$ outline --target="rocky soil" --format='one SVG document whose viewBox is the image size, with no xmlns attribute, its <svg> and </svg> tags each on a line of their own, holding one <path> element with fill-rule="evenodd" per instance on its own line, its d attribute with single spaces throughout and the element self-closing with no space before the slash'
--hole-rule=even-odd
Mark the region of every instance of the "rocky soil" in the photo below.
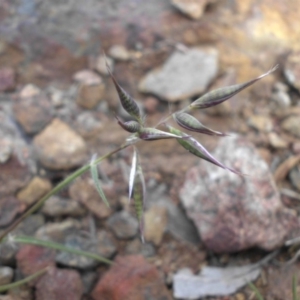
<svg viewBox="0 0 300 300">
<path fill-rule="evenodd" d="M 48 266 L 48 273 L 30 283 L 0 295 L 0 300 L 56 299 L 135 300 L 199 299 L 188 297 L 178 298 L 184 291 L 175 286 L 183 276 L 186 284 L 201 276 L 194 276 L 208 267 L 227 268 L 254 265 L 268 254 L 279 249 L 280 253 L 262 266 L 252 279 L 266 299 L 291 299 L 292 276 L 300 271 L 297 259 L 300 231 L 300 125 L 300 38 L 300 9 L 297 1 L 158 0 L 150 1 L 129 0 L 79 1 L 2 0 L 0 4 L 0 233 L 70 173 L 90 161 L 94 154 L 101 156 L 121 145 L 128 135 L 118 124 L 114 116 L 129 120 L 128 116 L 119 103 L 118 97 L 105 65 L 105 58 L 121 86 L 137 100 L 149 126 L 154 126 L 172 111 L 179 110 L 209 90 L 250 80 L 279 64 L 278 70 L 231 99 L 217 106 L 195 112 L 194 116 L 211 129 L 228 133 L 227 138 L 193 134 L 220 162 L 246 175 L 240 176 L 219 168 L 190 154 L 174 140 L 144 142 L 137 144 L 146 181 L 147 197 L 144 218 L 145 244 L 140 241 L 139 226 L 133 206 L 128 203 L 128 181 L 133 150 L 129 147 L 100 164 L 99 169 L 103 189 L 110 203 L 109 209 L 100 198 L 88 172 L 50 199 L 35 213 L 23 221 L 11 234 L 31 236 L 100 255 L 115 262 L 112 266 L 85 257 L 31 245 L 14 244 L 7 242 L 0 244 L 0 285 L 17 281 Z M 238 288 L 229 295 L 208 293 L 203 299 L 232 300 L 255 299 L 253 292 L 248 286 Z"/>
</svg>

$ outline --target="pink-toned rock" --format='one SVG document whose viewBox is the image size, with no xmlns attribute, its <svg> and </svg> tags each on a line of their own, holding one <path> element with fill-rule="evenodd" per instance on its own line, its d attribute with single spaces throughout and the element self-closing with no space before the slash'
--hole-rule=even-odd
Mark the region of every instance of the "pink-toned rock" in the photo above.
<svg viewBox="0 0 300 300">
<path fill-rule="evenodd" d="M 65 123 L 59 119 L 54 119 L 46 128 L 35 137 L 33 142 L 35 151 L 39 160 L 43 166 L 53 170 L 68 169 L 73 168 L 80 165 L 84 163 L 87 157 L 87 148 L 85 143 L 83 139 L 71 128 Z"/>
<path fill-rule="evenodd" d="M 36 285 L 36 300 L 78 300 L 82 299 L 83 289 L 83 285 L 80 276 L 78 272 L 74 270 L 68 270 L 60 269 L 53 267 L 42 277 L 38 281 Z"/>
<path fill-rule="evenodd" d="M 22 245 L 17 254 L 17 263 L 18 267 L 21 271 L 24 276 L 28 276 L 33 274 L 38 271 L 46 267 L 55 265 L 55 251 L 51 249 L 43 247 L 32 245 Z"/>
<path fill-rule="evenodd" d="M 153 299 L 160 300 L 170 300 L 172 298 L 159 275 L 158 271 L 154 266 L 150 264 L 141 256 L 137 255 L 138 256 L 130 256 L 118 257 L 110 270 L 101 278 L 92 292 L 92 296 L 94 300 L 124 300 L 122 299 L 139 300 Z"/>
<path fill-rule="evenodd" d="M 15 73 L 13 69 L 8 67 L 0 69 L 0 92 L 4 92 L 7 91 L 14 89 L 15 85 L 16 85 L 15 78 Z"/>
<path fill-rule="evenodd" d="M 20 161 L 18 157 L 13 154 L 4 164 L 0 164 L 0 197 L 7 195 L 12 195 L 19 189 L 25 186 L 29 182 L 31 177 L 29 169 L 24 163 Z"/>
<path fill-rule="evenodd" d="M 21 213 L 25 210 L 26 206 L 18 201 L 15 197 L 0 197 L 0 227 L 3 227 L 8 225 L 13 221 L 17 214 Z"/>
<path fill-rule="evenodd" d="M 193 220 L 203 241 L 207 248 L 215 252 L 234 252 L 253 247 L 259 247 L 269 251 L 281 246 L 292 229 L 299 228 L 299 222 L 293 210 L 285 208 L 282 203 L 273 179 L 268 167 L 264 160 L 259 156 L 253 145 L 242 138 L 237 136 L 223 139 L 217 147 L 214 153 L 215 157 L 228 166 L 234 168 L 249 176 L 239 176 L 201 160 L 198 166 L 194 167 L 187 173 L 186 180 L 180 194 L 181 200 L 189 217 Z"/>
<path fill-rule="evenodd" d="M 25 87 L 20 94 L 19 98 L 15 102 L 13 106 L 13 112 L 15 117 L 18 122 L 22 127 L 27 134 L 34 134 L 40 131 L 50 122 L 53 117 L 53 110 L 50 101 L 44 93 L 36 91 L 33 86 L 27 86 L 25 90 Z"/>
</svg>

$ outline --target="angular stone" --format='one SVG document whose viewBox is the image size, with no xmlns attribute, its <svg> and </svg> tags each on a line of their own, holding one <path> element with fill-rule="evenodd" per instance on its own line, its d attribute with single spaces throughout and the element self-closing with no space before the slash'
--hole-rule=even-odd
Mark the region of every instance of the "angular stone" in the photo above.
<svg viewBox="0 0 300 300">
<path fill-rule="evenodd" d="M 29 167 L 22 162 L 20 160 L 17 156 L 13 155 L 5 163 L 0 165 L 1 169 L 0 176 L 0 197 L 3 197 L 7 195 L 13 195 L 16 191 L 25 186 L 29 182 L 31 177 Z"/>
<path fill-rule="evenodd" d="M 101 240 L 91 238 L 78 235 L 78 233 L 74 234 L 68 235 L 65 239 L 64 245 L 75 249 L 90 252 L 106 258 L 110 258 L 116 251 L 116 246 L 112 238 L 107 233 L 103 231 L 99 236 Z M 100 262 L 94 259 L 61 251 L 56 256 L 56 262 L 69 267 L 73 267 L 81 269 L 89 269 L 94 267 L 100 264 Z"/>
<path fill-rule="evenodd" d="M 133 217 L 126 211 L 121 211 L 123 212 L 118 212 L 114 214 L 108 219 L 107 224 L 108 226 L 118 238 L 123 239 L 129 239 L 134 237 L 137 235 L 139 226 L 138 223 L 137 219 Z"/>
<path fill-rule="evenodd" d="M 52 196 L 46 201 L 41 210 L 44 215 L 52 217 L 60 217 L 64 216 L 79 217 L 85 215 L 86 211 L 79 202 L 69 199 L 61 198 L 56 196 Z"/>
<path fill-rule="evenodd" d="M 142 256 L 137 255 L 135 256 L 130 256 L 118 257 L 115 264 L 111 268 L 99 281 L 92 292 L 93 299 L 98 300 L 121 300 L 125 299 L 136 300 L 144 300 L 148 299 L 163 300 L 171 300 L 172 298 L 169 292 L 165 286 L 163 280 L 160 278 L 159 273 L 155 267 L 147 262 Z"/>
<path fill-rule="evenodd" d="M 91 178 L 85 179 L 77 179 L 72 185 L 69 190 L 70 197 L 74 200 L 81 203 L 89 210 L 95 215 L 99 218 L 106 218 L 112 213 L 111 209 L 107 207 L 100 197 L 97 191 Z"/>
<path fill-rule="evenodd" d="M 9 225 L 14 220 L 17 215 L 25 210 L 26 206 L 18 201 L 15 197 L 0 197 L 0 227 L 4 227 Z"/>
<path fill-rule="evenodd" d="M 105 88 L 105 87 L 100 76 L 93 72 L 89 70 L 84 70 L 79 72 L 74 75 L 74 79 L 79 82 L 79 88 L 77 98 L 77 104 L 84 108 L 89 109 L 91 109 L 95 107 L 101 100 L 104 94 Z"/>
<path fill-rule="evenodd" d="M 167 222 L 167 209 L 164 207 L 156 205 L 155 207 L 155 205 L 145 212 L 144 217 L 144 232 L 145 240 L 148 242 L 152 242 L 156 245 L 159 245 L 161 242 L 166 228 Z"/>
<path fill-rule="evenodd" d="M 16 84 L 15 77 L 15 72 L 12 68 L 6 67 L 0 69 L 0 92 L 2 92 L 9 91 L 14 89 Z"/>
<path fill-rule="evenodd" d="M 3 285 L 10 284 L 13 278 L 14 272 L 12 268 L 5 266 L 1 266 L 0 269 L 0 286 Z"/>
<path fill-rule="evenodd" d="M 13 110 L 14 116 L 23 129 L 27 134 L 35 134 L 39 132 L 52 120 L 54 111 L 48 98 L 44 93 L 41 92 L 31 97 L 23 97 L 25 96 L 20 97 L 14 102 L 13 106 Z M 24 90 L 22 94 L 25 94 Z M 30 91 L 27 92 L 30 94 Z"/>
<path fill-rule="evenodd" d="M 109 49 L 108 54 L 113 58 L 120 61 L 126 61 L 130 59 L 130 54 L 128 50 L 122 45 L 114 45 Z"/>
<path fill-rule="evenodd" d="M 50 169 L 55 170 L 61 170 L 70 169 L 80 165 L 84 163 L 87 157 L 87 148 L 84 140 L 65 123 L 58 119 L 54 119 L 46 128 L 35 137 L 33 143 L 36 154 L 38 158 L 42 165 Z"/>
<path fill-rule="evenodd" d="M 272 130 L 273 126 L 271 118 L 267 116 L 261 115 L 252 115 L 248 120 L 248 124 L 252 127 L 259 131 L 264 132 L 269 132 Z"/>
<path fill-rule="evenodd" d="M 113 71 L 114 65 L 114 61 L 110 57 L 106 57 L 103 55 L 101 55 L 96 58 L 93 68 L 103 75 L 109 75 L 106 65 L 106 61 L 109 66 L 110 70 Z"/>
<path fill-rule="evenodd" d="M 33 274 L 38 271 L 48 266 L 55 266 L 55 250 L 44 247 L 41 247 L 33 245 L 22 245 L 19 250 L 17 254 L 17 265 L 20 270 L 24 276 L 28 276 Z"/>
<path fill-rule="evenodd" d="M 34 203 L 39 200 L 47 193 L 51 190 L 52 186 L 51 182 L 47 179 L 35 176 L 28 184 L 28 185 L 18 192 L 17 197 L 21 202 L 28 206 L 32 205 Z"/>
<path fill-rule="evenodd" d="M 36 290 L 35 294 L 36 296 L 35 300 L 78 300 L 82 299 L 83 289 L 83 285 L 80 276 L 78 272 L 74 270 L 70 270 L 60 269 L 53 267 L 44 275 L 39 279 L 36 285 Z"/>
<path fill-rule="evenodd" d="M 282 124 L 281 122 L 281 127 L 287 132 L 299 138 L 300 138 L 300 131 L 299 120 L 299 116 L 297 115 L 292 115 L 283 120 Z"/>
<path fill-rule="evenodd" d="M 76 220 L 72 219 L 68 219 L 64 221 L 59 223 L 48 223 L 40 228 L 36 233 L 35 236 L 40 239 L 53 241 L 59 243 L 63 243 L 68 235 L 78 233 L 78 231 L 81 227 L 80 228 L 80 223 Z"/>
<path fill-rule="evenodd" d="M 200 48 L 193 48 L 189 49 L 183 53 L 178 51 L 172 54 L 160 69 L 153 70 L 144 77 L 139 84 L 139 89 L 141 92 L 152 93 L 168 101 L 173 102 L 195 96 L 203 93 L 211 82 L 215 77 L 218 71 L 218 53 L 215 48 L 204 47 Z"/>
<path fill-rule="evenodd" d="M 266 163 L 257 153 L 253 145 L 242 138 L 236 136 L 229 138 L 223 139 L 217 147 L 213 155 L 227 166 L 234 168 L 249 176 L 239 176 L 203 161 L 199 161 L 199 166 L 192 168 L 187 174 L 185 183 L 180 193 L 180 197 L 188 215 L 194 222 L 206 247 L 211 250 L 218 253 L 227 252 L 235 252 L 252 247 L 258 247 L 269 251 L 281 246 L 289 233 L 293 229 L 299 228 L 299 222 L 293 210 L 285 208 L 282 203 L 271 174 Z"/>
<path fill-rule="evenodd" d="M 183 13 L 189 17 L 193 19 L 200 19 L 203 14 L 205 8 L 207 4 L 208 3 L 212 1 L 206 0 L 172 0 L 172 4 Z"/>
</svg>

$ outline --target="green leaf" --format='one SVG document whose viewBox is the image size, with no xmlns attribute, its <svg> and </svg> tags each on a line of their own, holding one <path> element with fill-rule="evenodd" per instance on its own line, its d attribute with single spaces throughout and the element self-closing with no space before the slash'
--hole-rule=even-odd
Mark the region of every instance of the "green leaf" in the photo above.
<svg viewBox="0 0 300 300">
<path fill-rule="evenodd" d="M 226 136 L 226 134 L 210 129 L 202 124 L 202 123 L 192 116 L 188 114 L 183 112 L 178 112 L 180 113 L 175 113 L 174 112 L 173 117 L 178 124 L 179 125 L 184 128 L 188 130 L 192 131 L 209 135 L 220 136 Z"/>
<path fill-rule="evenodd" d="M 256 82 L 257 81 L 263 78 L 273 72 L 278 68 L 278 64 L 276 66 L 264 74 L 263 74 L 256 78 L 244 83 L 240 84 L 233 85 L 228 87 L 220 88 L 207 93 L 194 101 L 190 106 L 188 106 L 187 110 L 194 109 L 201 109 L 206 108 L 217 105 L 225 101 Z"/>
<path fill-rule="evenodd" d="M 107 207 L 111 207 L 110 206 L 105 195 L 103 191 L 100 183 L 99 176 L 98 172 L 97 165 L 95 162 L 95 157 L 93 157 L 90 164 L 91 175 L 97 191 L 99 195 L 107 206 Z"/>
</svg>

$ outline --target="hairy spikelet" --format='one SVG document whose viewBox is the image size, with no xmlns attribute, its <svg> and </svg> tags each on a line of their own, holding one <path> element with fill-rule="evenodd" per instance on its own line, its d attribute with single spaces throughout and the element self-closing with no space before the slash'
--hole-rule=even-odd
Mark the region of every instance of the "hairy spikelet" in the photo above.
<svg viewBox="0 0 300 300">
<path fill-rule="evenodd" d="M 233 85 L 228 87 L 220 88 L 212 91 L 195 100 L 188 108 L 187 110 L 194 109 L 201 109 L 210 107 L 221 103 L 232 97 L 244 89 L 255 83 L 257 81 L 263 78 L 273 72 L 279 67 L 275 66 L 274 68 L 256 78 L 244 83 L 240 84 Z"/>
<path fill-rule="evenodd" d="M 135 210 L 139 223 L 139 226 L 141 238 L 144 243 L 144 221 L 143 216 L 144 212 L 145 196 L 145 182 L 142 170 L 140 163 L 138 163 L 137 171 L 134 186 L 134 191 L 133 196 L 134 200 Z"/>
<path fill-rule="evenodd" d="M 183 112 L 173 113 L 174 120 L 182 127 L 188 130 L 192 131 L 209 135 L 220 136 L 226 136 L 226 134 L 210 129 L 202 124 L 202 123 L 192 116 L 186 113 Z"/>
<path fill-rule="evenodd" d="M 135 133 L 139 131 L 141 129 L 141 125 L 137 122 L 136 121 L 132 121 L 122 122 L 117 116 L 116 118 L 117 120 L 119 125 L 125 130 L 131 133 Z"/>
<path fill-rule="evenodd" d="M 167 132 L 163 131 L 153 128 L 142 128 L 139 133 L 139 138 L 146 141 L 163 139 L 176 138 L 181 138 L 181 136 Z"/>
<path fill-rule="evenodd" d="M 191 153 L 198 157 L 203 159 L 222 168 L 230 171 L 236 174 L 241 175 L 243 175 L 241 173 L 231 168 L 227 167 L 220 162 L 211 155 L 205 148 L 205 147 L 200 144 L 197 140 L 190 136 L 173 127 L 169 126 L 167 126 L 171 133 L 185 137 L 182 139 L 177 139 L 178 143 L 187 150 Z"/>
<path fill-rule="evenodd" d="M 133 98 L 120 86 L 112 74 L 112 73 L 108 65 L 109 64 L 106 64 L 107 68 L 108 71 L 114 84 L 116 89 L 122 106 L 126 112 L 134 118 L 140 123 L 142 122 L 142 119 L 140 110 L 137 104 Z"/>
</svg>

